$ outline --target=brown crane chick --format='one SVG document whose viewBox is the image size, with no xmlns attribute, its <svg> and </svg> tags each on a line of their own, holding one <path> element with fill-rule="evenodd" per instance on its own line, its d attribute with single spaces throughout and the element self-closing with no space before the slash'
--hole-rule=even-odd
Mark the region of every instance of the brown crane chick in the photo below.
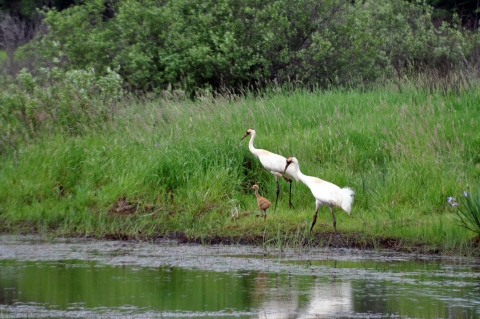
<svg viewBox="0 0 480 319">
<path fill-rule="evenodd" d="M 259 186 L 255 184 L 255 185 L 252 186 L 251 189 L 255 190 L 255 193 L 257 200 L 259 210 L 261 211 L 264 217 L 264 221 L 266 220 L 267 214 L 266 210 L 271 206 L 271 202 L 265 198 L 259 195 L 258 191 L 259 187 Z"/>
</svg>

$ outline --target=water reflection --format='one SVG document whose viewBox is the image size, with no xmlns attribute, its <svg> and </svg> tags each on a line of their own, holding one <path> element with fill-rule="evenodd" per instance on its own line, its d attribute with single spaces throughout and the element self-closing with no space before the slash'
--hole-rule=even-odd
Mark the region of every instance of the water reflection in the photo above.
<svg viewBox="0 0 480 319">
<path fill-rule="evenodd" d="M 352 300 L 352 291 L 350 282 L 324 281 L 319 278 L 311 278 L 313 281 L 306 291 L 302 290 L 307 287 L 294 287 L 290 286 L 279 289 L 271 289 L 264 287 L 264 292 L 261 296 L 262 302 L 258 309 L 258 318 L 282 319 L 283 318 L 310 318 L 336 315 L 335 316 L 352 314 L 354 311 Z"/>
<path fill-rule="evenodd" d="M 171 256 L 176 247 L 163 247 L 158 245 L 132 246 L 120 254 L 117 246 L 114 256 L 96 260 L 87 254 L 88 258 L 49 260 L 45 256 L 31 261 L 26 257 L 11 258 L 12 255 L 21 256 L 26 247 L 22 247 L 13 253 L 6 251 L 14 247 L 0 244 L 0 312 L 4 317 L 77 317 L 98 315 L 104 317 L 126 316 L 133 317 L 184 317 L 289 318 L 345 317 L 364 318 L 402 317 L 417 318 L 474 318 L 480 316 L 480 276 L 477 266 L 434 261 L 348 259 L 331 253 L 325 258 L 316 257 L 307 261 L 301 256 L 294 258 L 265 258 L 261 255 L 232 254 L 233 247 L 215 251 L 208 250 L 200 257 L 198 247 L 180 247 L 184 255 L 155 264 L 165 256 Z M 77 244 L 72 249 L 78 257 L 83 248 Z M 188 257 L 197 262 L 183 265 Z M 128 257 L 131 262 L 127 263 L 117 256 Z M 103 256 L 96 247 L 95 256 Z M 62 246 L 67 253 L 69 248 Z"/>
<path fill-rule="evenodd" d="M 261 272 L 256 275 L 253 298 L 254 302 L 253 307 L 257 309 L 258 315 L 252 317 L 278 319 L 287 318 L 291 318 L 292 314 L 298 313 L 299 303 L 299 299 L 300 283 L 291 276 L 275 274 L 271 275 Z"/>
<path fill-rule="evenodd" d="M 333 314 L 341 315 L 351 313 L 354 311 L 352 300 L 352 290 L 351 283 L 338 281 L 323 282 L 318 279 L 316 279 L 314 288 L 311 294 L 311 300 L 305 309 L 305 316 L 301 316 L 300 318 L 310 318 L 313 316 L 326 316 Z"/>
<path fill-rule="evenodd" d="M 226 309 L 241 311 L 249 308 L 250 275 L 233 276 L 229 274 L 185 269 L 174 267 L 163 267 L 156 269 L 133 269 L 129 267 L 116 267 L 101 265 L 94 262 L 73 261 L 51 262 L 28 262 L 0 261 L 0 303 L 6 305 L 34 303 L 50 306 L 54 306 L 59 309 L 84 308 L 92 309 L 102 307 L 113 308 L 125 305 L 130 305 L 140 309 L 150 310 L 195 312 L 196 311 L 216 311 Z"/>
<path fill-rule="evenodd" d="M 257 284 L 255 287 L 255 296 L 257 300 L 262 300 L 261 304 L 259 308 L 258 318 L 269 318 L 273 319 L 292 318 L 309 318 L 337 315 L 347 315 L 354 312 L 351 282 L 344 282 L 336 279 L 336 261 L 333 261 L 333 268 L 325 274 L 327 276 L 308 275 L 300 277 L 290 275 L 284 277 L 277 275 L 269 281 L 267 273 L 259 273 L 257 276 Z M 307 262 L 307 266 L 311 266 L 311 262 Z"/>
</svg>

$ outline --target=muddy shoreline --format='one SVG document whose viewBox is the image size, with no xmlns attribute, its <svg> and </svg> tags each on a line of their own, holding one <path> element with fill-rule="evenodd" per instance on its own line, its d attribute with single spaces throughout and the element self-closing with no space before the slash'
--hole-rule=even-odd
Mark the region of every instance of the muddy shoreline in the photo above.
<svg viewBox="0 0 480 319">
<path fill-rule="evenodd" d="M 355 249 L 368 251 L 375 250 L 388 250 L 393 252 L 417 254 L 444 255 L 454 255 L 465 256 L 466 254 L 458 254 L 443 251 L 437 247 L 416 243 L 409 243 L 397 238 L 366 238 L 365 234 L 353 233 L 348 234 L 327 232 L 316 233 L 312 238 L 294 242 L 286 241 L 280 243 L 274 240 L 267 242 L 264 236 L 256 235 L 230 236 L 217 236 L 191 237 L 182 232 L 177 232 L 165 235 L 155 236 L 134 236 L 114 234 L 107 234 L 99 239 L 114 240 L 121 240 L 125 241 L 136 240 L 144 241 L 175 240 L 183 244 L 191 243 L 209 245 L 236 245 L 259 246 L 293 247 L 326 248 Z M 472 257 L 480 257 L 480 252 L 478 248 L 480 245 L 480 238 L 477 238 L 470 243 L 473 248 L 468 255 Z"/>
<path fill-rule="evenodd" d="M 132 241 L 137 241 L 156 242 L 166 240 L 173 240 L 181 244 L 225 245 L 233 245 L 282 247 L 325 248 L 355 249 L 368 251 L 377 250 L 387 250 L 402 253 L 454 256 L 456 255 L 461 256 L 480 257 L 480 236 L 473 239 L 468 243 L 468 249 L 463 252 L 459 252 L 445 251 L 438 247 L 419 243 L 410 243 L 398 238 L 392 238 L 386 237 L 378 238 L 374 238 L 364 233 L 318 232 L 309 238 L 296 238 L 288 240 L 283 239 L 281 241 L 274 239 L 268 239 L 261 235 L 224 236 L 218 235 L 194 236 L 190 236 L 183 232 L 171 232 L 166 234 L 156 235 L 148 235 L 138 234 L 134 235 L 118 233 L 104 234 L 100 236 L 93 235 L 77 234 L 59 235 L 54 233 L 20 232 L 14 232 L 2 231 L 0 235 L 40 235 L 50 238 L 81 238 L 101 240 Z"/>
</svg>

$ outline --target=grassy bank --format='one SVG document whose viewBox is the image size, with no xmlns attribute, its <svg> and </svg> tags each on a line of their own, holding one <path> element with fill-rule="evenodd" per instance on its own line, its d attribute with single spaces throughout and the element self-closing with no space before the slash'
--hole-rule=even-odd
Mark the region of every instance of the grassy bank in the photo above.
<svg viewBox="0 0 480 319">
<path fill-rule="evenodd" d="M 328 244 L 333 228 L 329 209 L 322 206 L 312 237 L 307 232 L 314 210 L 315 200 L 307 187 L 298 181 L 293 183 L 293 209 L 288 208 L 288 184 L 280 180 L 281 195 L 276 213 L 270 208 L 267 221 L 254 217 L 257 212 L 255 196 L 249 188 L 255 183 L 260 185 L 260 194 L 274 202 L 275 196 L 275 180 L 248 151 L 248 140 L 240 140 L 248 127 L 257 130 L 256 146 L 287 156 L 297 156 L 303 172 L 355 190 L 356 194 L 351 215 L 336 209 L 337 225 L 343 245 L 368 248 L 394 245 L 408 249 L 420 248 L 445 253 L 476 253 L 475 234 L 459 226 L 452 208 L 447 202 L 448 196 L 459 197 L 466 190 L 476 189 L 480 183 L 480 131 L 478 125 L 480 89 L 469 89 L 452 94 L 430 93 L 405 84 L 402 88 L 384 88 L 366 92 L 352 91 L 306 92 L 301 90 L 287 93 L 277 90 L 260 97 L 206 96 L 197 102 L 179 101 L 172 97 L 125 101 L 103 128 L 87 129 L 78 135 L 53 134 L 27 141 L 14 152 L 3 157 L 0 172 L 0 216 L 2 232 L 38 232 L 69 236 L 73 235 L 122 238 L 149 237 L 180 233 L 185 238 L 208 241 L 223 239 L 240 240 L 277 245 L 296 245 L 306 240 L 314 244 Z"/>
</svg>

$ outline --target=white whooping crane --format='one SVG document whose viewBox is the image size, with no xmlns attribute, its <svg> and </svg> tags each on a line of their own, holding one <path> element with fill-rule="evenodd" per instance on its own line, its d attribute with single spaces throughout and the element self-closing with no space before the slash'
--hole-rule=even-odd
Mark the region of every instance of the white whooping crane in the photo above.
<svg viewBox="0 0 480 319">
<path fill-rule="evenodd" d="M 311 191 L 316 200 L 316 207 L 311 226 L 310 231 L 311 232 L 316 222 L 318 211 L 321 205 L 328 205 L 332 214 L 333 223 L 335 234 L 336 232 L 336 221 L 334 213 L 334 207 L 336 206 L 342 209 L 350 215 L 350 213 L 354 198 L 354 191 L 348 187 L 341 188 L 334 184 L 315 177 L 304 175 L 300 170 L 298 160 L 294 157 L 290 157 L 286 159 L 285 172 L 289 167 L 291 170 L 289 175 L 305 184 Z"/>
<path fill-rule="evenodd" d="M 276 209 L 280 188 L 278 181 L 279 176 L 280 177 L 286 180 L 290 184 L 289 203 L 290 208 L 294 208 L 291 199 L 292 179 L 285 176 L 284 174 L 290 175 L 290 170 L 285 169 L 285 164 L 286 158 L 280 155 L 267 151 L 263 149 L 256 149 L 253 144 L 256 136 L 255 130 L 251 129 L 247 129 L 245 134 L 242 139 L 242 140 L 249 135 L 251 136 L 249 143 L 249 149 L 254 156 L 258 158 L 265 169 L 274 175 L 276 182 L 276 198 L 274 212 Z"/>
</svg>

